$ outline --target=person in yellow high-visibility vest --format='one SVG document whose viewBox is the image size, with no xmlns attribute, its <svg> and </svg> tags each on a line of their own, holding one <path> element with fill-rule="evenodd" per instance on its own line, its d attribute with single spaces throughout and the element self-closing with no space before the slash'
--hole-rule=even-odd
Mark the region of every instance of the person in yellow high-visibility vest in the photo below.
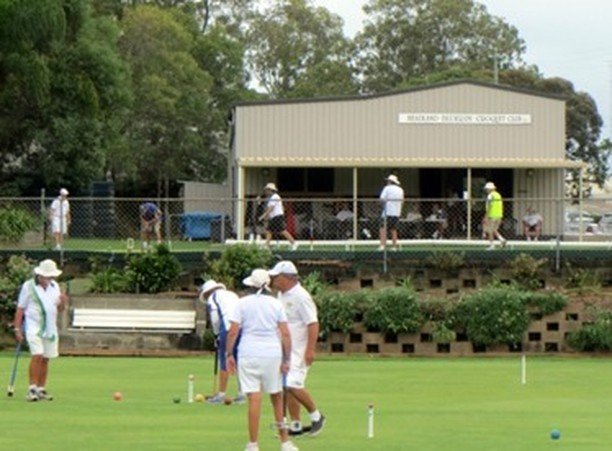
<svg viewBox="0 0 612 451">
<path fill-rule="evenodd" d="M 486 203 L 486 211 L 483 223 L 483 229 L 488 239 L 490 244 L 487 250 L 491 250 L 495 248 L 495 243 L 494 241 L 497 237 L 503 248 L 506 244 L 506 239 L 500 234 L 499 229 L 503 216 L 503 200 L 501 195 L 497 190 L 493 182 L 487 182 L 484 187 L 485 191 L 487 192 Z"/>
</svg>

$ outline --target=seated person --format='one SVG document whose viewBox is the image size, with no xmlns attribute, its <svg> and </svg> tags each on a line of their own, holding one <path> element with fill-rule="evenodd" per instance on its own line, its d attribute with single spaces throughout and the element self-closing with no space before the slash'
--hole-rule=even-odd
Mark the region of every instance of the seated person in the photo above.
<svg viewBox="0 0 612 451">
<path fill-rule="evenodd" d="M 541 234 L 543 219 L 541 215 L 535 211 L 534 207 L 529 207 L 526 214 L 522 217 L 523 232 L 529 242 L 532 240 L 537 241 Z"/>
<path fill-rule="evenodd" d="M 347 202 L 342 202 L 338 208 L 339 208 L 335 215 L 335 219 L 341 224 L 338 224 L 338 232 L 339 238 L 346 239 L 351 238 L 353 233 L 352 228 L 352 224 L 354 216 L 353 212 L 351 211 Z"/>
<path fill-rule="evenodd" d="M 410 205 L 408 212 L 405 219 L 409 222 L 415 222 L 422 221 L 422 216 L 420 212 L 419 213 L 418 204 L 414 203 Z"/>
<path fill-rule="evenodd" d="M 339 221 L 343 222 L 345 221 L 352 220 L 354 216 L 352 211 L 349 208 L 347 203 L 343 202 L 340 206 L 340 207 L 335 216 Z"/>
<path fill-rule="evenodd" d="M 436 229 L 432 235 L 432 238 L 437 239 L 441 239 L 443 238 L 448 227 L 448 221 L 447 214 L 443 207 L 439 204 L 434 204 L 430 218 L 436 222 Z"/>
</svg>

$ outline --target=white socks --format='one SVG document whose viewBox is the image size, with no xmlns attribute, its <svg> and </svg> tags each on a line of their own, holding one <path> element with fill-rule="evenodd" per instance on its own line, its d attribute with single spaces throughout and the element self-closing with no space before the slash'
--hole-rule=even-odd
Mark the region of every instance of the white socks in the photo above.
<svg viewBox="0 0 612 451">
<path fill-rule="evenodd" d="M 316 410 L 309 414 L 312 422 L 316 422 L 320 420 L 321 419 L 321 415 L 319 411 L 317 410 Z"/>
</svg>

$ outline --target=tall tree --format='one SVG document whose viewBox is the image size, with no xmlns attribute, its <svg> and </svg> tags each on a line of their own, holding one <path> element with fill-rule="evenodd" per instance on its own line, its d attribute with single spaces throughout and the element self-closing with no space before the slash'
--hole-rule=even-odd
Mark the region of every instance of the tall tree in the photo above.
<svg viewBox="0 0 612 451">
<path fill-rule="evenodd" d="M 73 192 L 84 191 L 92 180 L 101 176 L 106 169 L 108 151 L 120 141 L 121 119 L 130 101 L 129 83 L 125 66 L 119 58 L 116 46 L 118 30 L 113 22 L 104 18 L 92 18 L 87 0 L 38 0 L 22 1 L 0 0 L 0 124 L 0 171 L 3 181 L 2 190 L 13 193 L 32 192 L 43 185 L 52 188 L 62 185 L 72 188 Z"/>
<path fill-rule="evenodd" d="M 271 7 L 253 15 L 248 29 L 246 41 L 247 49 L 247 65 L 251 70 L 256 81 L 273 97 L 280 98 L 284 97 L 330 95 L 345 94 L 356 92 L 357 86 L 351 66 L 351 44 L 343 34 L 341 18 L 322 7 L 313 7 L 309 0 L 282 0 Z"/>
<path fill-rule="evenodd" d="M 192 54 L 198 34 L 197 24 L 192 18 L 175 9 L 164 9 L 152 6 L 140 6 L 124 10 L 123 31 L 120 47 L 132 70 L 135 99 L 134 111 L 129 126 L 129 132 L 136 157 L 135 166 L 141 185 L 157 180 L 159 194 L 164 194 L 161 190 L 162 182 L 167 185 L 169 180 L 180 179 L 206 180 L 221 167 L 226 168 L 223 156 L 218 153 L 218 149 L 205 145 L 208 132 L 213 129 L 211 97 L 212 77 L 202 69 Z"/>
<path fill-rule="evenodd" d="M 371 0 L 363 7 L 368 17 L 363 31 L 356 36 L 359 64 L 365 92 L 378 92 L 396 88 L 410 79 L 461 65 L 474 69 L 491 68 L 496 60 L 501 68 L 509 68 L 520 59 L 525 46 L 516 29 L 502 19 L 489 14 L 484 6 L 473 0 Z"/>
</svg>

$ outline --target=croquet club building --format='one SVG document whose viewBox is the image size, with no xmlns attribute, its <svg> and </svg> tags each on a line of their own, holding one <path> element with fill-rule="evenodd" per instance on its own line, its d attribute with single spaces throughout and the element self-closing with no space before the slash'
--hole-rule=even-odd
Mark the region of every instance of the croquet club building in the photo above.
<svg viewBox="0 0 612 451">
<path fill-rule="evenodd" d="M 231 119 L 230 180 L 233 197 L 243 199 L 258 194 L 266 182 L 275 181 L 284 198 L 341 197 L 354 200 L 377 197 L 385 176 L 392 172 L 398 176 L 408 198 L 442 199 L 452 195 L 467 199 L 482 198 L 484 181 L 493 180 L 504 198 L 524 201 L 511 203 L 508 214 L 519 219 L 527 203 L 534 204 L 544 218 L 544 233 L 554 234 L 563 218 L 564 179 L 568 168 L 581 168 L 582 164 L 565 158 L 565 100 L 560 97 L 490 83 L 462 80 L 381 94 L 349 97 L 247 102 L 234 105 Z M 234 215 L 238 236 L 244 236 L 246 219 L 244 204 L 238 203 Z M 468 208 L 468 221 L 480 221 L 471 217 Z"/>
</svg>

